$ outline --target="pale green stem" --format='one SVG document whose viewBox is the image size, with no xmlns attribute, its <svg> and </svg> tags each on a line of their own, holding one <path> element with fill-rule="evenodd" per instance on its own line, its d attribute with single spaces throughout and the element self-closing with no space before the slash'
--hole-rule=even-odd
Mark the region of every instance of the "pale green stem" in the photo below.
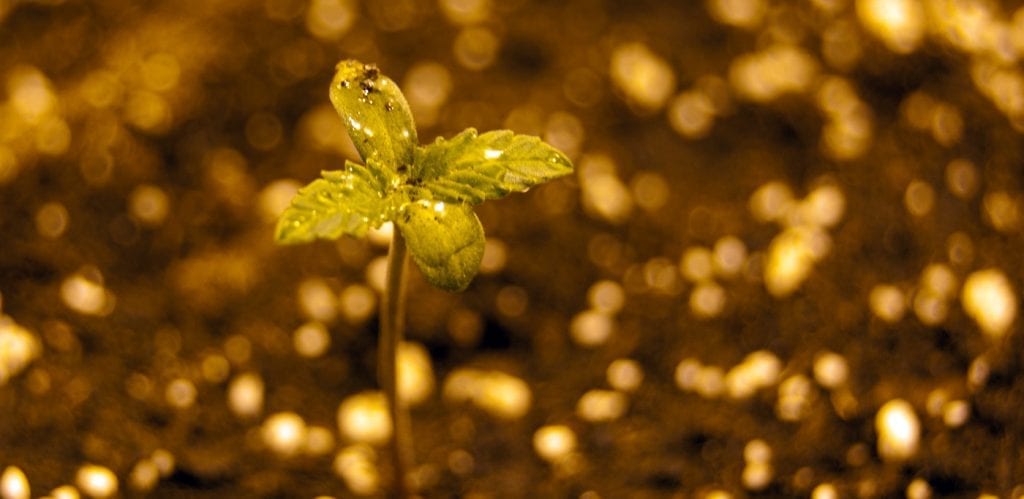
<svg viewBox="0 0 1024 499">
<path fill-rule="evenodd" d="M 395 477 L 394 484 L 394 496 L 398 498 L 412 497 L 407 477 L 414 461 L 414 450 L 408 408 L 398 395 L 398 349 L 403 340 L 405 324 L 405 277 L 408 264 L 408 255 L 405 241 L 396 226 L 388 253 L 387 267 L 386 288 L 381 307 L 380 334 L 378 356 L 378 381 L 386 396 L 393 429 L 390 445 L 393 472 Z"/>
</svg>

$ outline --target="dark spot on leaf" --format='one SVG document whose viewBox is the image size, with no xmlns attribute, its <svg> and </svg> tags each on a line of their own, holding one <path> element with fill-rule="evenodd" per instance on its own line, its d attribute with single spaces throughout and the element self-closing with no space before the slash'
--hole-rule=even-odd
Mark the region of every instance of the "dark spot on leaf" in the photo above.
<svg viewBox="0 0 1024 499">
<path fill-rule="evenodd" d="M 362 90 L 364 96 L 368 96 L 374 89 L 375 85 L 373 80 L 369 79 L 365 79 L 360 82 L 360 87 Z"/>
<path fill-rule="evenodd" d="M 394 107 L 392 103 L 390 102 L 386 102 L 384 106 L 385 111 L 389 111 L 387 112 L 393 111 Z"/>
<path fill-rule="evenodd" d="M 346 88 L 346 89 L 350 87 L 350 82 L 347 80 L 341 80 L 339 84 L 341 88 Z"/>
<path fill-rule="evenodd" d="M 375 88 L 375 80 L 379 77 L 380 73 L 377 67 L 371 63 L 365 66 L 360 83 L 360 87 L 364 96 L 368 96 Z"/>
</svg>

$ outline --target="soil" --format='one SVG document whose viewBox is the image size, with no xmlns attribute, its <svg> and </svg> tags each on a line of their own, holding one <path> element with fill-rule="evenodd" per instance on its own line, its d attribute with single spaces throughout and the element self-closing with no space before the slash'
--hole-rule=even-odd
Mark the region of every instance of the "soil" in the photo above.
<svg viewBox="0 0 1024 499">
<path fill-rule="evenodd" d="M 524 416 L 508 419 L 442 396 L 440 388 L 412 413 L 423 497 L 705 497 L 722 491 L 738 497 L 807 497 L 828 483 L 843 497 L 967 497 L 1024 495 L 1022 337 L 1017 319 L 1001 339 L 991 340 L 960 304 L 960 284 L 976 269 L 996 268 L 1008 279 L 1016 305 L 1024 287 L 1021 118 L 985 94 L 972 74 L 984 58 L 931 33 L 912 52 L 898 54 L 859 22 L 852 2 L 774 2 L 754 28 L 728 27 L 710 17 L 705 2 L 571 0 L 484 2 L 273 0 L 96 2 L 0 2 L 0 72 L 7 83 L 0 110 L 0 311 L 39 339 L 41 355 L 0 386 L 0 467 L 18 466 L 38 496 L 69 482 L 86 462 L 107 467 L 119 477 L 121 494 L 157 497 L 355 497 L 331 463 L 347 441 L 338 431 L 336 409 L 346 397 L 375 388 L 376 318 L 324 317 L 332 345 L 316 359 L 296 354 L 291 334 L 311 318 L 299 291 L 303 283 L 322 282 L 334 298 L 351 285 L 366 285 L 384 245 L 348 238 L 290 247 L 276 246 L 266 200 L 279 179 L 303 184 L 357 156 L 337 133 L 326 94 L 335 62 L 348 57 L 374 63 L 404 87 L 410 70 L 432 62 L 447 70 L 452 90 L 432 117 L 419 116 L 422 143 L 471 127 L 539 134 L 566 149 L 580 174 L 477 208 L 489 239 L 504 243 L 506 260 L 458 295 L 433 289 L 414 271 L 409 284 L 409 338 L 427 347 L 438 387 L 453 372 L 466 367 L 502 371 L 526 381 L 533 401 Z M 822 74 L 845 78 L 865 108 L 871 134 L 858 154 L 838 158 L 822 143 L 827 121 L 811 85 L 766 101 L 745 98 L 728 84 L 730 67 L 740 57 L 781 41 L 801 47 Z M 748 202 L 760 186 L 778 180 L 801 198 L 823 184 L 838 187 L 845 207 L 838 223 L 823 230 L 829 248 L 792 294 L 772 293 L 762 277 L 781 225 L 757 219 Z M 675 131 L 668 102 L 646 109 L 610 73 L 615 50 L 636 41 L 670 68 L 676 95 L 717 75 L 728 99 L 701 138 Z M 704 318 L 690 304 L 696 285 L 677 269 L 687 248 L 711 248 L 726 235 L 740 239 L 750 255 L 738 276 L 714 278 L 726 299 L 723 310 Z M 680 389 L 676 367 L 686 358 L 727 371 L 762 349 L 782 361 L 778 377 L 746 399 Z M 279 456 L 260 437 L 263 420 L 286 410 L 331 431 L 338 446 L 319 455 Z M 589 389 L 610 389 L 606 371 L 612 360 L 637 360 L 645 375 L 622 416 L 603 422 L 588 421 L 576 404 Z M 586 347 L 572 339 L 574 317 L 591 307 L 587 291 L 601 279 L 617 283 L 626 296 L 607 341 Z M 875 413 L 893 398 L 909 402 L 920 424 L 920 442 L 906 459 L 888 459 L 879 449 Z M 584 202 L 596 154 L 610 159 L 632 210 L 610 217 Z M 566 425 L 578 436 L 578 452 L 561 464 L 547 463 L 534 451 L 533 434 L 544 425 Z M 913 307 L 927 266 L 940 263 L 956 279 L 938 318 Z M 242 373 L 256 373 L 265 383 L 262 411 L 248 418 L 231 411 L 229 383 Z M 922 94 L 949 108 L 962 125 L 949 139 L 946 125 L 917 127 L 908 116 L 908 100 Z M 771 447 L 770 479 L 756 486 L 744 481 L 744 447 L 758 438 Z M 871 290 L 884 283 L 901 290 L 911 308 L 895 321 L 882 320 L 870 305 Z M 137 486 L 131 471 L 160 448 L 174 456 L 174 467 L 149 486 Z M 841 388 L 826 388 L 813 372 L 822 352 L 841 354 L 850 371 Z M 828 33 L 845 22 L 861 55 L 844 65 L 826 54 Z M 68 281 L 77 279 L 87 294 L 101 284 L 108 306 L 85 312 L 68 304 Z M 794 421 L 779 416 L 785 380 L 810 380 Z M 947 178 L 954 160 L 967 159 L 978 182 L 969 193 Z M 141 185 L 157 189 L 168 203 L 165 217 L 138 206 Z M 944 422 L 943 400 L 967 402 L 967 421 Z M 667 190 L 664 203 L 645 203 L 644 178 Z M 932 200 L 923 213 L 907 187 L 922 181 Z M 17 96 L 21 81 L 54 99 Z M 386 447 L 378 447 L 382 483 L 387 483 Z"/>
</svg>

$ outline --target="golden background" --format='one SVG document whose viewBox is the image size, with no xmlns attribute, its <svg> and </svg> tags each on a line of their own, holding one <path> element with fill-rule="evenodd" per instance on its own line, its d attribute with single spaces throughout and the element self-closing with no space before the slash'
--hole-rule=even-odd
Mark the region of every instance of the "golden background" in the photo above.
<svg viewBox="0 0 1024 499">
<path fill-rule="evenodd" d="M 0 1 L 0 468 L 0 497 L 259 497 L 372 496 L 387 491 L 389 429 L 374 379 L 377 312 L 388 233 L 294 247 L 273 244 L 273 222 L 299 186 L 357 156 L 326 96 L 335 63 L 349 57 L 376 64 L 404 88 L 424 142 L 472 127 L 538 135 L 573 158 L 576 175 L 477 209 L 489 237 L 481 273 L 462 295 L 432 289 L 414 272 L 409 286 L 409 345 L 402 351 L 403 393 L 413 404 L 417 486 L 424 497 L 991 497 L 1024 496 L 1024 383 L 1017 309 L 1022 282 L 1024 79 L 1024 10 L 1015 2 L 972 0 L 643 1 L 446 0 Z"/>
</svg>

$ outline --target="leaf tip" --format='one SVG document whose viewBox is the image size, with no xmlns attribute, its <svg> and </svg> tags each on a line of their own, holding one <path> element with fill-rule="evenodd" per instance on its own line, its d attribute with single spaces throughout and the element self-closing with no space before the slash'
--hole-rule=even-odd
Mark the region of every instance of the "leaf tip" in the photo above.
<svg viewBox="0 0 1024 499">
<path fill-rule="evenodd" d="M 298 237 L 296 230 L 298 222 L 289 217 L 286 210 L 279 219 L 276 225 L 274 233 L 274 240 L 276 244 L 283 245 L 290 245 L 304 242 L 301 237 Z"/>
<path fill-rule="evenodd" d="M 347 59 L 339 62 L 335 68 L 335 74 L 332 83 L 332 87 L 348 88 L 354 79 L 366 77 L 367 73 L 372 72 L 374 77 L 379 71 L 374 64 L 367 65 L 357 60 Z"/>
<path fill-rule="evenodd" d="M 552 147 L 553 153 L 548 161 L 561 169 L 553 176 L 558 177 L 570 174 L 574 171 L 574 166 L 571 160 L 562 152 Z"/>
</svg>

